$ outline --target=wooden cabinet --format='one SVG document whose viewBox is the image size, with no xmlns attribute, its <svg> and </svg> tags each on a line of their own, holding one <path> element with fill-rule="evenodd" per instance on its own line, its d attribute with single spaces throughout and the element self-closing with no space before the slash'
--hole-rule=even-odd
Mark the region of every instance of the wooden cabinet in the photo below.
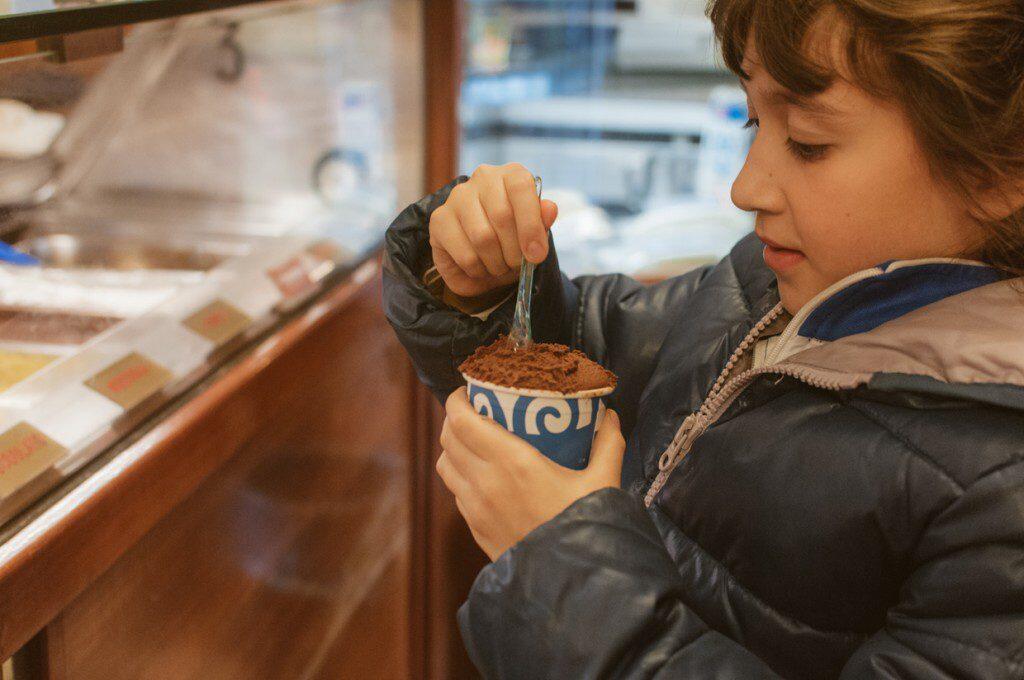
<svg viewBox="0 0 1024 680">
<path fill-rule="evenodd" d="M 407 678 L 409 502 L 408 471 L 412 453 L 411 372 L 378 308 L 379 285 L 369 282 L 344 305 L 330 311 L 320 325 L 259 371 L 221 407 L 236 414 L 202 433 L 208 440 L 234 441 L 228 460 L 69 605 L 50 627 L 51 677 L 71 680 L 162 679 L 284 679 L 353 677 L 357 667 L 374 671 L 362 677 Z M 243 429 L 246 436 L 235 439 L 219 428 Z"/>
<path fill-rule="evenodd" d="M 410 474 L 417 452 L 417 384 L 405 356 L 380 311 L 379 269 L 375 263 L 359 277 L 328 293 L 323 301 L 251 351 L 151 432 L 154 444 L 139 452 L 145 438 L 121 454 L 140 457 L 88 502 L 88 513 L 73 513 L 53 527 L 27 568 L 51 576 L 45 583 L 17 570 L 0 573 L 0 599 L 22 609 L 21 624 L 29 624 L 34 608 L 45 628 L 34 645 L 41 677 L 74 680 L 183 679 L 418 678 L 422 661 L 412 650 L 410 546 L 412 490 Z M 56 603 L 60 612 L 47 622 L 46 607 Z M 36 590 L 13 592 L 4 588 L 21 586 Z M 139 518 L 154 519 L 140 527 Z"/>
</svg>

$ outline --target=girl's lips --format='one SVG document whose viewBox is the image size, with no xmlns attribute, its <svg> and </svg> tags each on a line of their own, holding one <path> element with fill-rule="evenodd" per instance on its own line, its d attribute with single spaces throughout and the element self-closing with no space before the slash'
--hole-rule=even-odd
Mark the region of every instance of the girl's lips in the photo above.
<svg viewBox="0 0 1024 680">
<path fill-rule="evenodd" d="M 766 265 L 776 273 L 781 273 L 799 264 L 805 260 L 805 256 L 801 251 L 782 248 L 765 243 L 763 255 Z"/>
</svg>

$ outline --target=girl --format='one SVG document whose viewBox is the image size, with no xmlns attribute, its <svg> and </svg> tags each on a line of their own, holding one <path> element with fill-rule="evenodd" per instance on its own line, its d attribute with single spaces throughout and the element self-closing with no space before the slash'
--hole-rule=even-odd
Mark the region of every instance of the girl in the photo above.
<svg viewBox="0 0 1024 680">
<path fill-rule="evenodd" d="M 555 221 L 555 205 L 537 201 L 530 172 L 519 166 L 483 167 L 403 211 L 389 229 L 385 289 L 386 311 L 424 380 L 448 406 L 437 469 L 482 548 L 494 562 L 480 573 L 458 619 L 471 658 L 486 678 L 757 677 L 1024 678 L 1024 294 L 1024 8 L 1018 0 L 711 0 L 709 11 L 727 63 L 745 86 L 756 137 L 732 190 L 735 204 L 756 214 L 756 229 L 721 264 L 646 288 L 623 276 L 561 277 L 546 229 Z M 586 471 L 565 470 L 470 408 L 456 367 L 473 349 L 508 328 L 512 314 L 509 292 L 521 255 L 539 264 L 533 314 L 537 339 L 575 345 L 621 378 Z M 430 288 L 421 282 L 436 268 L 444 285 Z"/>
</svg>

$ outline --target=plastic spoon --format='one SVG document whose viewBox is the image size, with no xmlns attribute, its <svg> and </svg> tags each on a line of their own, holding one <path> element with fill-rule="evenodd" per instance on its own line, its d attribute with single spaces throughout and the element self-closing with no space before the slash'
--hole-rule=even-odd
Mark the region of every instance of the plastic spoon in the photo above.
<svg viewBox="0 0 1024 680">
<path fill-rule="evenodd" d="M 512 327 L 509 334 L 509 339 L 514 351 L 528 348 L 532 343 L 532 333 L 530 317 L 530 312 L 535 264 L 527 260 L 524 254 L 521 261 L 521 268 L 514 315 Z M 542 179 L 538 176 L 534 176 L 536 192 L 539 200 L 542 192 Z"/>
</svg>

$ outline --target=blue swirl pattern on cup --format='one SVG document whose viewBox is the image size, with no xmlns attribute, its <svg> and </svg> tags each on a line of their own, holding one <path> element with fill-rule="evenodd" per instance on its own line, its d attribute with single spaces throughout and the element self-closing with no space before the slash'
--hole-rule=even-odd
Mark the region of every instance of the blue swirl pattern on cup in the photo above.
<svg viewBox="0 0 1024 680">
<path fill-rule="evenodd" d="M 586 468 L 595 432 L 604 412 L 604 407 L 600 396 L 539 396 L 522 394 L 512 390 L 499 390 L 468 380 L 468 397 L 475 410 L 526 441 L 556 463 L 577 470 Z"/>
</svg>

